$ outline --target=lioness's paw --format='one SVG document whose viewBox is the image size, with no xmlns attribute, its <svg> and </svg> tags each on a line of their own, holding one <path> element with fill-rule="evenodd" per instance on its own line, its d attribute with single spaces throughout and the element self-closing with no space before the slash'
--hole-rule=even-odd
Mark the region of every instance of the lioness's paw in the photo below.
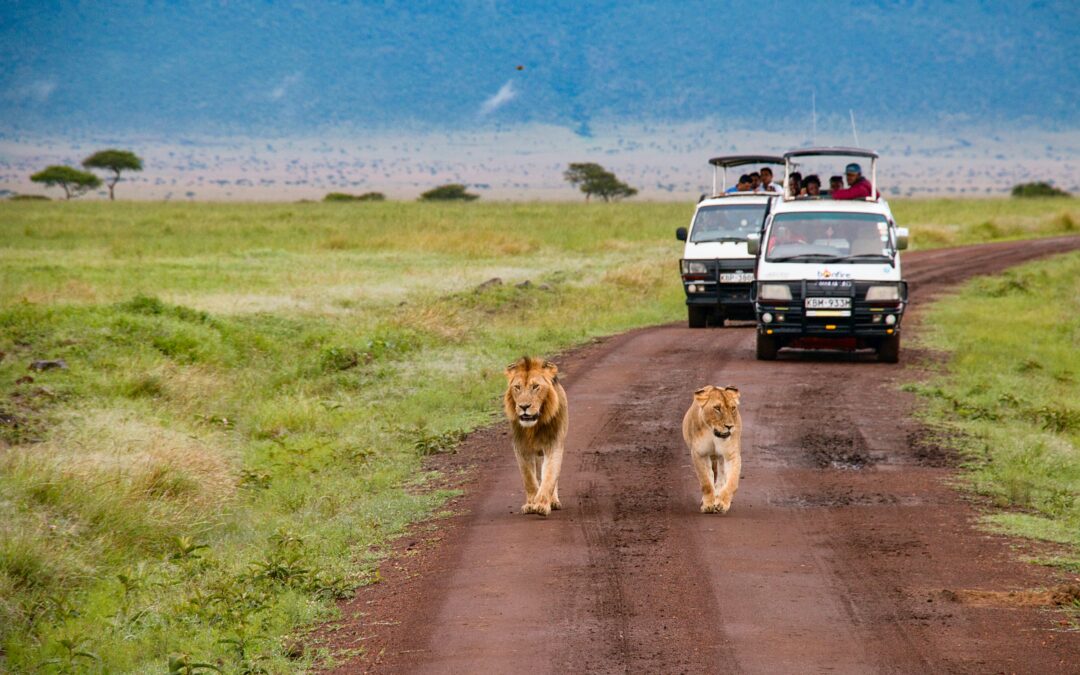
<svg viewBox="0 0 1080 675">
<path fill-rule="evenodd" d="M 715 512 L 716 508 L 714 504 L 703 501 L 700 508 L 700 513 L 711 513 Z"/>
<path fill-rule="evenodd" d="M 522 505 L 520 510 L 522 514 L 529 514 L 535 512 L 535 506 L 530 503 L 526 503 Z"/>
<path fill-rule="evenodd" d="M 558 499 L 553 499 L 551 503 L 551 510 L 561 510 L 561 503 Z"/>
<path fill-rule="evenodd" d="M 549 515 L 552 509 L 551 503 L 539 502 L 534 506 L 534 513 L 545 517 Z"/>
<path fill-rule="evenodd" d="M 718 512 L 723 513 L 727 513 L 731 506 L 732 496 L 728 495 L 720 497 L 717 501 L 716 507 Z"/>
</svg>

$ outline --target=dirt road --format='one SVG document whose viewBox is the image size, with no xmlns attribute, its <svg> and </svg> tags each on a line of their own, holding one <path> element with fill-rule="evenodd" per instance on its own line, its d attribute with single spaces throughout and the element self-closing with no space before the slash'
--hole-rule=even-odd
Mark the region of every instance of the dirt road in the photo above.
<svg viewBox="0 0 1080 675">
<path fill-rule="evenodd" d="M 322 633 L 338 649 L 364 650 L 338 672 L 479 673 L 559 672 L 644 673 L 1080 672 L 1080 634 L 1059 629 L 1060 615 L 1003 594 L 973 597 L 967 591 L 1029 589 L 1078 581 L 1041 567 L 1018 562 L 1014 542 L 975 529 L 976 509 L 949 485 L 954 460 L 928 440 L 910 414 L 915 402 L 896 385 L 914 377 L 927 356 L 906 347 L 900 367 L 875 363 L 872 356 L 784 354 L 771 364 L 754 360 L 754 333 L 749 327 L 699 330 L 668 326 L 635 331 L 584 349 L 561 360 L 573 416 L 560 491 L 564 508 L 546 519 L 518 514 L 523 492 L 503 426 L 473 435 L 445 469 L 473 466 L 456 517 L 430 524 L 405 541 L 382 570 L 383 582 L 364 590 L 343 608 L 345 619 Z M 742 484 L 728 515 L 700 515 L 697 489 L 679 424 L 693 389 L 707 383 L 740 387 L 744 423 Z M 918 330 L 918 302 L 960 280 L 1057 251 L 1080 248 L 1079 237 L 910 254 L 903 258 L 915 311 L 907 331 Z"/>
</svg>

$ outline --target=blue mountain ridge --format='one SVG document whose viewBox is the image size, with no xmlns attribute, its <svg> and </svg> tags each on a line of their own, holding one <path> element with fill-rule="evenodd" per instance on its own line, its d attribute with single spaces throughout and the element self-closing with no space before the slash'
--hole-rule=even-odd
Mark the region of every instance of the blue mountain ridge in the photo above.
<svg viewBox="0 0 1080 675">
<path fill-rule="evenodd" d="M 861 120 L 911 127 L 982 123 L 1074 128 L 1080 117 L 1080 3 L 1051 1 L 1022 3 L 882 1 L 813 3 L 621 2 L 296 2 L 122 2 L 7 2 L 0 25 L 0 132 L 85 130 L 283 134 L 330 127 L 472 129 L 518 123 L 548 123 L 571 127 L 586 136 L 594 124 L 719 119 L 770 129 L 808 116 L 813 93 L 820 116 L 838 118 L 853 109 Z M 485 115 L 480 106 L 509 82 L 505 101 Z"/>
</svg>

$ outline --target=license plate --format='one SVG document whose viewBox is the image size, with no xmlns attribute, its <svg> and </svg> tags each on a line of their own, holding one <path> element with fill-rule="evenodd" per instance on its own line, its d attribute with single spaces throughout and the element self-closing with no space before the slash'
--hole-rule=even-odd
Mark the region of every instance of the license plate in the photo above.
<svg viewBox="0 0 1080 675">
<path fill-rule="evenodd" d="M 747 272 L 734 272 L 730 273 L 721 273 L 718 280 L 722 283 L 748 283 L 753 281 L 754 277 L 753 273 Z"/>
<path fill-rule="evenodd" d="M 847 297 L 808 297 L 805 301 L 805 307 L 808 309 L 851 309 L 851 298 Z"/>
</svg>

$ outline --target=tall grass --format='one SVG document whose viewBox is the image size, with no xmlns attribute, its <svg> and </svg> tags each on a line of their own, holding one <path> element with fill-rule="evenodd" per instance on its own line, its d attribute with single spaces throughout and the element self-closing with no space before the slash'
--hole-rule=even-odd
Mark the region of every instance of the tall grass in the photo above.
<svg viewBox="0 0 1080 675">
<path fill-rule="evenodd" d="M 673 228 L 687 224 L 692 204 L 257 204 L 1 203 L 0 211 L 0 638 L 2 666 L 12 671 L 89 668 L 112 672 L 163 671 L 170 657 L 246 672 L 295 670 L 318 658 L 317 647 L 299 652 L 285 637 L 333 613 L 334 600 L 371 579 L 378 548 L 412 522 L 436 512 L 448 493 L 428 490 L 422 456 L 450 448 L 463 432 L 494 419 L 502 365 L 523 353 L 550 354 L 598 335 L 685 318 L 676 261 L 682 251 Z M 1053 209 L 1035 200 L 1001 214 L 1001 202 L 893 204 L 919 235 L 945 227 L 937 244 L 1024 230 L 1042 234 L 1070 230 L 1078 202 L 1056 200 Z M 30 361 L 59 357 L 69 368 L 30 372 Z M 1002 233 L 977 229 L 982 219 L 1001 224 Z"/>
<path fill-rule="evenodd" d="M 971 489 L 992 499 L 1002 509 L 988 516 L 990 524 L 1012 533 L 1067 545 L 1055 562 L 1071 569 L 1080 569 L 1080 320 L 1080 254 L 1072 253 L 1051 260 L 1027 264 L 996 277 L 976 279 L 955 295 L 932 304 L 920 335 L 925 344 L 950 355 L 944 372 L 932 382 L 912 387 L 926 398 L 928 419 L 950 432 L 947 436 L 965 453 Z"/>
<path fill-rule="evenodd" d="M 900 224 L 911 228 L 913 250 L 1052 235 L 1080 233 L 1080 200 L 1073 198 L 1034 198 L 1020 200 L 1014 199 L 956 200 L 938 199 L 916 200 L 896 200 L 891 202 L 894 214 Z"/>
</svg>

